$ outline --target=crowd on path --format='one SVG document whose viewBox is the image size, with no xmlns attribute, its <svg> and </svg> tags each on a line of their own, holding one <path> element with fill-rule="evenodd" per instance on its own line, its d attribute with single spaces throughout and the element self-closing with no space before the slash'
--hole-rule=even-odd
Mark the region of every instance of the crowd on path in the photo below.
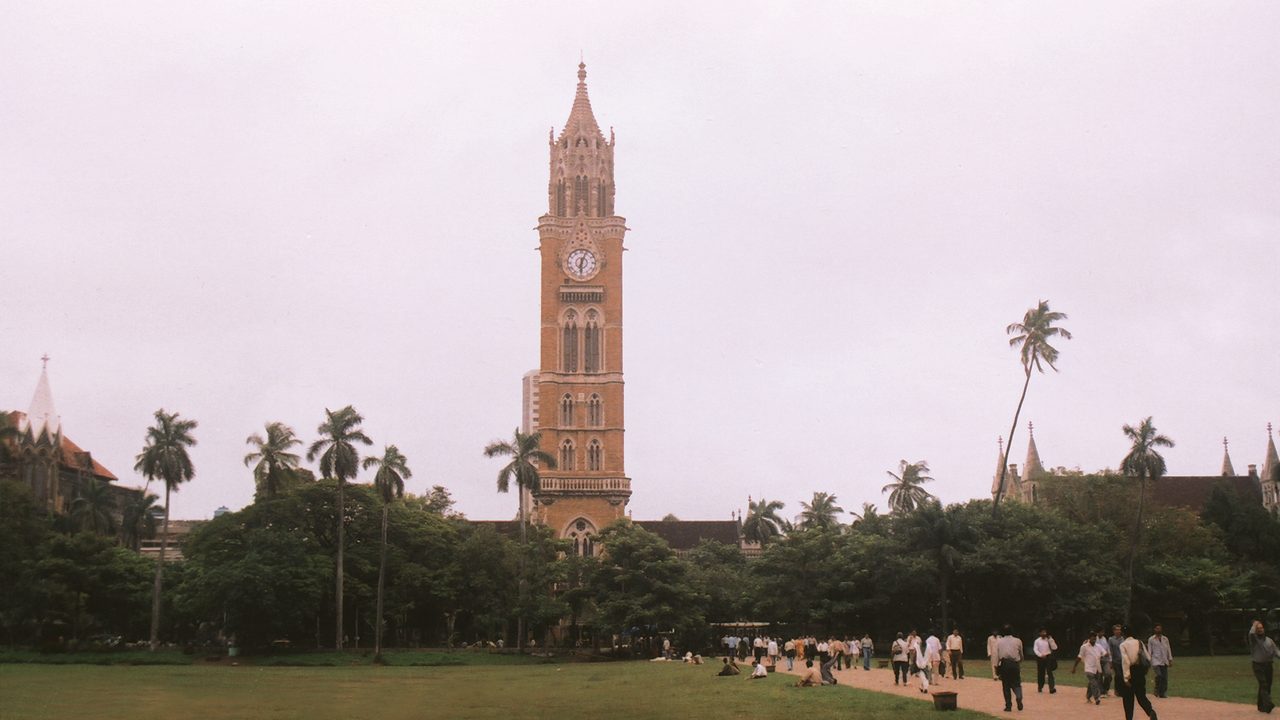
<svg viewBox="0 0 1280 720">
<path fill-rule="evenodd" d="M 1159 623 L 1145 641 L 1139 640 L 1127 625 L 1115 624 L 1108 633 L 1100 627 L 1089 632 L 1077 650 L 1071 674 L 1083 668 L 1087 680 L 1084 702 L 1098 706 L 1114 692 L 1121 702 L 1126 720 L 1132 720 L 1137 707 L 1151 720 L 1157 720 L 1157 712 L 1147 693 L 1148 676 L 1152 676 L 1154 697 L 1167 698 L 1174 652 Z M 740 661 L 752 660 L 749 679 L 763 679 L 784 664 L 788 673 L 799 672 L 796 687 L 812 687 L 840 684 L 834 673 L 859 667 L 870 672 L 876 646 L 869 634 L 822 638 L 811 636 L 783 639 L 766 635 L 750 636 L 725 635 L 720 642 L 724 660 L 719 676 L 741 675 Z M 946 677 L 949 669 L 951 680 L 965 680 L 964 639 L 958 627 L 941 641 L 933 631 L 923 637 L 915 630 L 896 634 L 881 665 L 891 668 L 894 686 L 917 684 L 920 692 L 926 694 Z M 1000 682 L 1005 712 L 1025 710 L 1021 672 L 1023 661 L 1035 660 L 1037 693 L 1057 694 L 1058 642 L 1047 629 L 1041 629 L 1031 646 L 1031 658 L 1025 657 L 1023 641 L 1009 625 L 987 636 L 985 651 L 990 663 L 992 680 Z M 1256 702 L 1259 712 L 1270 713 L 1275 706 L 1271 694 L 1274 662 L 1280 653 L 1261 621 L 1254 621 L 1246 638 L 1258 687 Z"/>
</svg>

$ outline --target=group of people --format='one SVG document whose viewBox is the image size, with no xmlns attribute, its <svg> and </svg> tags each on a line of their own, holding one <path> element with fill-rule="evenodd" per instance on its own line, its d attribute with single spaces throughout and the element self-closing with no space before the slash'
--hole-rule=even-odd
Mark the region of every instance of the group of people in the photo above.
<svg viewBox="0 0 1280 720">
<path fill-rule="evenodd" d="M 868 633 L 858 636 L 832 637 L 820 640 L 813 636 L 801 637 L 784 640 L 765 635 L 750 637 L 727 635 L 720 640 L 725 656 L 744 661 L 747 657 L 776 666 L 778 662 L 785 661 L 789 672 L 798 664 L 810 660 L 818 661 L 820 666 L 832 662 L 849 668 L 861 663 L 864 670 L 870 670 L 875 645 Z"/>
</svg>

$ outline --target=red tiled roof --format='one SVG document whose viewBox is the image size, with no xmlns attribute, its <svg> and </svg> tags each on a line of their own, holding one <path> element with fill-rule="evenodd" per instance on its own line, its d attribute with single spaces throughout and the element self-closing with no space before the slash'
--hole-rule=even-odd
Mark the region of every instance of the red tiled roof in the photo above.
<svg viewBox="0 0 1280 720">
<path fill-rule="evenodd" d="M 1252 499 L 1261 505 L 1262 499 L 1260 484 L 1254 476 L 1166 476 L 1154 483 L 1151 495 L 1153 501 L 1170 507 L 1184 507 L 1200 513 L 1207 503 L 1215 486 L 1220 482 L 1234 490 L 1243 499 Z"/>
<path fill-rule="evenodd" d="M 60 448 L 61 454 L 60 463 L 66 467 L 87 470 L 97 477 L 108 482 L 113 482 L 119 479 L 115 475 L 65 435 L 63 435 Z M 26 414 L 20 411 L 12 411 L 7 413 L 10 424 L 14 427 L 19 427 Z"/>
<path fill-rule="evenodd" d="M 704 540 L 716 541 L 735 547 L 739 546 L 738 523 L 733 520 L 725 520 L 663 521 L 635 521 L 636 525 L 661 537 L 672 549 L 681 551 L 693 549 Z"/>
</svg>

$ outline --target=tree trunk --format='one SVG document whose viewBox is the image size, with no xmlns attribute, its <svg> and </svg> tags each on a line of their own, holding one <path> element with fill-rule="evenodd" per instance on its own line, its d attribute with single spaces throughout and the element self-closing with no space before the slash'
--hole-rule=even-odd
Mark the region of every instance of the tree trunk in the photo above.
<svg viewBox="0 0 1280 720">
<path fill-rule="evenodd" d="M 162 571 L 164 565 L 167 546 L 170 511 L 170 485 L 166 479 L 165 511 L 159 558 L 156 565 L 154 577 L 152 611 L 149 648 L 152 653 L 158 650 L 161 613 Z"/>
<path fill-rule="evenodd" d="M 1012 446 L 1012 440 L 1017 427 L 1018 420 L 1027 392 L 1031 375 L 1031 370 L 1029 365 L 1026 369 L 1026 378 L 1007 441 L 1006 448 L 1003 453 L 997 490 L 993 503 L 993 517 L 997 514 L 999 503 L 1005 492 L 1005 481 L 1008 465 L 1009 450 Z"/>
<path fill-rule="evenodd" d="M 1129 624 L 1132 606 L 1134 579 L 1134 566 L 1142 525 L 1144 507 L 1146 475 L 1145 471 L 1139 476 L 1140 486 L 1140 491 L 1136 523 L 1129 553 L 1127 573 L 1128 581 L 1127 599 L 1124 614 L 1124 623 Z"/>
<path fill-rule="evenodd" d="M 339 651 L 343 650 L 344 628 L 343 616 L 344 602 L 344 540 L 345 536 L 344 527 L 344 483 L 340 477 L 338 481 L 337 504 L 337 551 L 336 570 L 335 649 Z"/>
<path fill-rule="evenodd" d="M 940 573 L 940 580 L 939 584 L 940 588 L 941 610 L 941 627 L 937 630 L 944 635 L 949 632 L 948 628 L 949 616 L 949 579 L 948 575 L 945 571 Z"/>
<path fill-rule="evenodd" d="M 383 626 L 384 592 L 388 518 L 388 505 L 384 504 L 382 511 L 381 546 L 377 593 L 375 628 L 375 661 L 381 661 Z"/>
<path fill-rule="evenodd" d="M 523 653 L 525 642 L 525 623 L 524 608 L 527 582 L 526 577 L 525 557 L 527 548 L 527 534 L 526 530 L 527 514 L 524 492 L 524 485 L 519 485 L 520 494 L 519 509 L 521 545 L 518 568 L 519 575 L 518 582 L 518 627 L 517 648 L 518 652 Z"/>
</svg>

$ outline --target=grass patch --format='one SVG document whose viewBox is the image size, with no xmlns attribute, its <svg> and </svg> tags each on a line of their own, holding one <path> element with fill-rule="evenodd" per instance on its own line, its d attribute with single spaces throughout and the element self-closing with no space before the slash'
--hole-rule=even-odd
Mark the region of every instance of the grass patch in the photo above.
<svg viewBox="0 0 1280 720">
<path fill-rule="evenodd" d="M 92 717 L 107 720 L 149 720 L 175 716 L 267 718 L 287 720 L 448 718 L 452 719 L 606 717 L 669 720 L 673 717 L 737 718 L 755 720 L 764 717 L 846 717 L 855 713 L 860 720 L 899 720 L 933 717 L 932 705 L 917 700 L 845 687 L 795 689 L 788 677 L 774 675 L 763 681 L 715 677 L 716 667 L 642 662 L 535 664 L 522 667 L 479 665 L 464 667 L 387 666 L 281 667 L 212 665 L 150 668 L 80 666 L 58 667 L 13 664 L 0 666 L 0 702 L 5 720 L 43 720 L 72 717 Z M 969 720 L 991 716 L 970 711 L 960 711 L 947 718 Z"/>
<path fill-rule="evenodd" d="M 0 650 L 0 664 L 76 665 L 109 665 L 161 666 L 191 665 L 197 658 L 193 656 L 186 655 L 176 650 L 164 650 L 154 653 L 144 650 L 127 650 L 96 652 L 71 652 L 45 653 L 23 650 Z"/>
<path fill-rule="evenodd" d="M 1169 677 L 1169 697 L 1186 697 L 1238 703 L 1253 703 L 1256 697 L 1257 687 L 1248 656 L 1232 656 L 1196 657 L 1174 658 Z M 1084 688 L 1087 684 L 1082 670 L 1073 675 L 1069 672 L 1073 661 L 1060 661 L 1060 669 L 1055 675 L 1058 685 Z M 1034 661 L 1023 664 L 1024 691 L 1035 689 L 1035 664 Z M 1148 695 L 1154 697 L 1155 678 L 1153 672 L 1148 675 L 1146 686 Z"/>
</svg>

